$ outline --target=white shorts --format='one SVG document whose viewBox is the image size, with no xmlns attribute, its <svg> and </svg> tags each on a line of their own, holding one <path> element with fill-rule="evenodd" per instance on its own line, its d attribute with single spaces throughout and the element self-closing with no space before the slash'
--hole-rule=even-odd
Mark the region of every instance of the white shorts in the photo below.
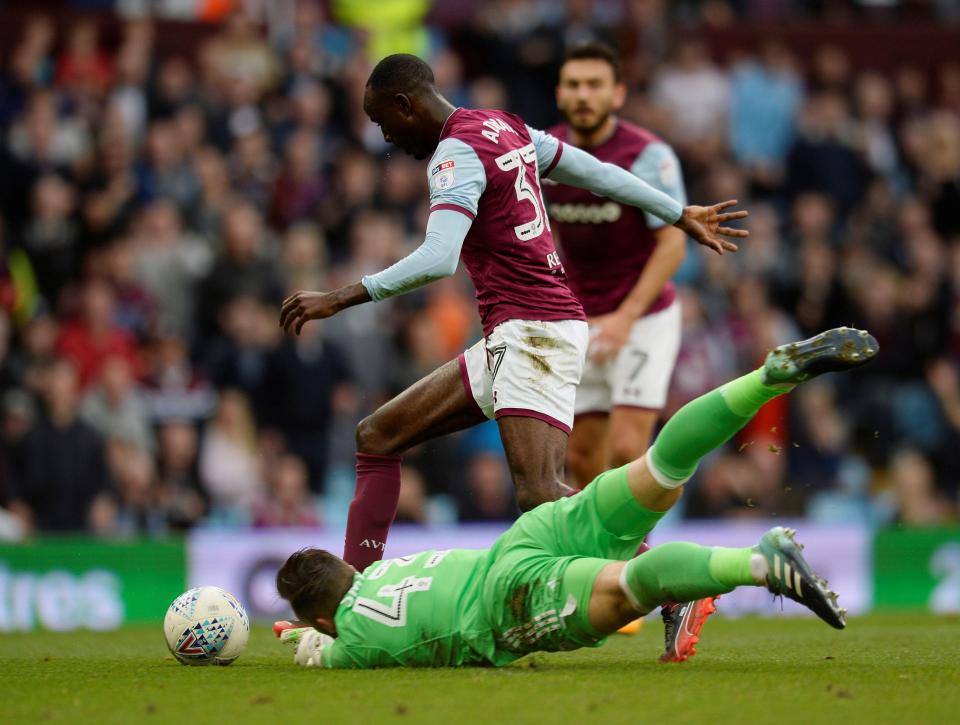
<svg viewBox="0 0 960 725">
<path fill-rule="evenodd" d="M 587 359 L 575 403 L 575 414 L 606 413 L 614 407 L 630 407 L 660 410 L 665 406 L 669 386 L 679 350 L 681 338 L 681 311 L 679 302 L 675 302 L 667 308 L 639 319 L 633 324 L 627 341 L 616 357 L 600 363 Z"/>
<path fill-rule="evenodd" d="M 461 354 L 458 359 L 465 388 L 485 416 L 490 419 L 511 415 L 537 418 L 569 433 L 572 427 L 577 386 L 581 379 L 588 343 L 588 326 L 583 320 L 565 320 L 552 322 L 509 320 L 498 326 L 486 337 Z"/>
</svg>

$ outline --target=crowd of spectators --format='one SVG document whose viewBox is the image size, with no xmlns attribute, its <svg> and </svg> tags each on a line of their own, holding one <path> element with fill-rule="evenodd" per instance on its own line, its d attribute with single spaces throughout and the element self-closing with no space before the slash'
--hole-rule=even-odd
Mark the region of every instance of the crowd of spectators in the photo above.
<svg viewBox="0 0 960 725">
<path fill-rule="evenodd" d="M 552 95 L 558 59 L 567 44 L 589 39 L 609 40 L 621 47 L 631 94 L 623 115 L 665 137 L 678 151 L 693 202 L 737 198 L 750 212 L 750 236 L 737 255 L 717 257 L 692 248 L 678 276 L 684 313 L 683 342 L 667 412 L 756 363 L 770 346 L 840 324 L 869 327 L 881 343 L 881 358 L 854 376 L 818 382 L 770 405 L 730 446 L 705 461 L 683 505 L 687 517 L 806 515 L 822 521 L 935 524 L 957 518 L 960 445 L 960 64 L 904 65 L 889 73 L 854 67 L 843 48 L 831 44 L 799 51 L 774 38 L 716 56 L 697 32 L 675 31 L 677 17 L 694 26 L 751 12 L 817 12 L 818 3 L 494 0 L 447 13 L 425 1 L 400 3 L 404 16 L 387 28 L 360 3 L 297 1 L 285 25 L 264 25 L 238 10 L 183 53 L 156 53 L 157 26 L 150 20 L 112 20 L 116 42 L 105 42 L 102 14 L 61 25 L 50 15 L 25 16 L 16 43 L 4 51 L 0 94 L 0 533 L 91 530 L 103 535 L 159 534 L 192 526 L 341 526 L 353 488 L 353 427 L 363 415 L 464 348 L 480 334 L 469 283 L 462 273 L 403 298 L 362 306 L 288 338 L 277 328 L 279 301 L 293 289 L 335 287 L 387 266 L 420 243 L 427 211 L 423 165 L 391 150 L 361 112 L 362 89 L 373 60 L 386 52 L 409 51 L 430 59 L 443 92 L 456 104 L 514 109 L 538 126 L 557 120 Z M 516 512 L 496 428 L 490 424 L 418 448 L 405 458 L 399 520 L 421 523 L 510 519 Z"/>
</svg>

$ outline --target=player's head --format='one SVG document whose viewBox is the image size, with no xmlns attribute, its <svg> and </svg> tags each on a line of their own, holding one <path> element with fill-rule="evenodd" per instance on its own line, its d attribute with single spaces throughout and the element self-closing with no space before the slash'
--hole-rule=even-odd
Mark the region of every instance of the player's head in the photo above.
<svg viewBox="0 0 960 725">
<path fill-rule="evenodd" d="M 440 97 L 432 71 L 428 64 L 416 56 L 408 54 L 395 54 L 386 57 L 377 64 L 368 78 L 363 99 L 364 111 L 373 122 L 379 125 L 386 141 L 394 144 L 407 153 L 419 159 L 427 158 L 434 150 L 439 140 L 431 122 L 430 102 Z"/>
<path fill-rule="evenodd" d="M 584 43 L 572 47 L 565 53 L 562 63 L 556 93 L 558 107 L 569 125 L 577 132 L 588 134 L 602 127 L 609 117 L 623 106 L 627 91 L 621 79 L 619 62 L 615 53 L 610 47 L 599 43 Z"/>
<path fill-rule="evenodd" d="M 341 600 L 352 585 L 355 569 L 340 558 L 326 551 L 313 548 L 304 548 L 292 554 L 278 571 L 276 579 L 277 591 L 283 599 L 287 600 L 299 620 L 312 624 L 325 633 L 335 636 L 334 614 Z"/>
</svg>

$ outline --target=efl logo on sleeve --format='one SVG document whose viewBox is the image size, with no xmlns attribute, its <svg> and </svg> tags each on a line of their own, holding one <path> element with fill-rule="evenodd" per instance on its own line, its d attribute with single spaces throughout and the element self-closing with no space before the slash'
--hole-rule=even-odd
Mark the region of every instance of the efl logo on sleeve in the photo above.
<svg viewBox="0 0 960 725">
<path fill-rule="evenodd" d="M 680 183 L 679 169 L 677 164 L 673 158 L 668 157 L 661 160 L 658 167 L 658 170 L 661 186 L 668 188 L 674 187 Z"/>
<path fill-rule="evenodd" d="M 446 159 L 431 169 L 430 173 L 433 186 L 438 190 L 444 190 L 449 188 L 454 184 L 455 170 L 455 161 L 452 159 Z"/>
</svg>

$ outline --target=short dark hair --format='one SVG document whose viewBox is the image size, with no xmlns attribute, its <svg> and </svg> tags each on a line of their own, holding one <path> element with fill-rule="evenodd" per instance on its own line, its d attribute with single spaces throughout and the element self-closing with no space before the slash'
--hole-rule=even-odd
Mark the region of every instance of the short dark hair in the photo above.
<svg viewBox="0 0 960 725">
<path fill-rule="evenodd" d="M 392 54 L 379 61 L 370 74 L 366 85 L 375 92 L 398 93 L 410 93 L 425 87 L 431 87 L 435 85 L 435 80 L 433 72 L 429 65 L 417 56 L 410 54 Z"/>
<path fill-rule="evenodd" d="M 619 59 L 615 51 L 611 46 L 598 42 L 584 42 L 569 47 L 565 52 L 562 59 L 561 67 L 569 61 L 585 59 L 595 59 L 604 61 L 611 67 L 616 82 L 621 81 L 621 69 Z"/>
<path fill-rule="evenodd" d="M 292 554 L 277 572 L 276 581 L 277 590 L 281 597 L 289 602 L 294 612 L 301 621 L 314 622 L 318 616 L 332 616 L 352 581 L 352 569 L 340 558 L 324 550 L 313 548 L 304 548 Z"/>
</svg>

